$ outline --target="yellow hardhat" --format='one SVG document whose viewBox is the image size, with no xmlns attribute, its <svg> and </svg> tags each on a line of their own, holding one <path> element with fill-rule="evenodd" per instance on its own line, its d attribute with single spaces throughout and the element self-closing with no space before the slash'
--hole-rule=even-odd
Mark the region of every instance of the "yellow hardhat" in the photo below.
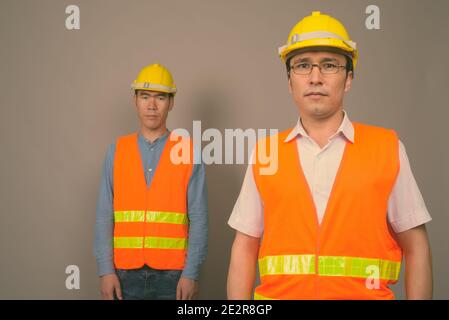
<svg viewBox="0 0 449 320">
<path fill-rule="evenodd" d="M 167 93 L 172 93 L 174 96 L 177 90 L 175 85 L 171 74 L 168 69 L 163 66 L 159 64 L 152 64 L 143 68 L 139 73 L 136 80 L 134 80 L 131 86 L 134 90 L 149 90 Z"/>
<path fill-rule="evenodd" d="M 304 18 L 294 26 L 289 35 L 287 40 L 287 44 L 279 48 L 279 54 L 283 61 L 285 62 L 289 53 L 299 49 L 317 47 L 327 47 L 334 48 L 351 57 L 353 61 L 354 70 L 356 65 L 358 56 L 358 52 L 356 48 L 356 43 L 350 40 L 349 36 L 343 24 L 338 20 L 328 15 L 322 14 L 318 11 L 313 11 L 311 15 Z"/>
</svg>

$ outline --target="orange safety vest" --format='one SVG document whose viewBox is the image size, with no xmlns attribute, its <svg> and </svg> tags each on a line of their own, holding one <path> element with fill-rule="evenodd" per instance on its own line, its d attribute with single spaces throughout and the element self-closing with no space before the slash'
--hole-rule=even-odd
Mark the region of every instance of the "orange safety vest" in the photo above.
<svg viewBox="0 0 449 320">
<path fill-rule="evenodd" d="M 140 268 L 145 264 L 155 269 L 172 270 L 182 270 L 185 262 L 188 235 L 187 192 L 188 184 L 192 170 L 192 161 L 187 164 L 173 164 L 170 158 L 170 152 L 180 137 L 172 138 L 172 133 L 168 138 L 154 174 L 150 187 L 147 187 L 138 144 L 138 133 L 120 137 L 117 141 L 114 162 L 114 262 L 117 269 L 131 269 Z M 190 139 L 183 138 L 182 143 L 188 143 L 190 148 L 190 160 L 192 160 L 192 148 Z"/>
<path fill-rule="evenodd" d="M 264 204 L 264 232 L 259 253 L 259 271 L 261 283 L 256 289 L 254 295 L 255 299 L 394 299 L 394 295 L 388 285 L 398 281 L 401 264 L 402 251 L 390 232 L 387 220 L 387 212 L 388 200 L 399 170 L 398 140 L 395 131 L 354 123 L 355 138 L 354 143 L 346 142 L 344 153 L 330 196 L 322 223 L 318 224 L 317 215 L 312 196 L 300 164 L 296 140 L 284 142 L 290 131 L 281 132 L 273 138 L 278 140 L 278 171 L 272 175 L 261 175 L 258 170 L 264 166 L 256 159 L 253 166 L 254 178 Z M 267 138 L 268 145 L 271 139 Z"/>
</svg>

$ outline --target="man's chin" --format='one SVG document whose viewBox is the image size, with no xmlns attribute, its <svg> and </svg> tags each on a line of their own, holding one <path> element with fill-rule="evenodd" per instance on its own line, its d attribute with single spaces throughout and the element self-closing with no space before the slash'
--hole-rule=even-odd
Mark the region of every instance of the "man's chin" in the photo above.
<svg viewBox="0 0 449 320">
<path fill-rule="evenodd" d="M 329 114 L 331 113 L 331 109 L 323 106 L 315 106 L 314 108 L 313 106 L 312 112 L 315 116 L 320 117 L 324 117 Z"/>
<path fill-rule="evenodd" d="M 162 126 L 158 123 L 150 122 L 145 122 L 144 125 L 145 128 L 149 130 L 156 130 L 160 128 Z"/>
<path fill-rule="evenodd" d="M 336 110 L 334 110 L 334 108 L 322 105 L 323 104 L 316 104 L 314 105 L 310 105 L 305 108 L 301 108 L 300 111 L 307 114 L 311 117 L 315 118 L 316 119 L 324 119 L 328 118 L 334 114 Z"/>
</svg>

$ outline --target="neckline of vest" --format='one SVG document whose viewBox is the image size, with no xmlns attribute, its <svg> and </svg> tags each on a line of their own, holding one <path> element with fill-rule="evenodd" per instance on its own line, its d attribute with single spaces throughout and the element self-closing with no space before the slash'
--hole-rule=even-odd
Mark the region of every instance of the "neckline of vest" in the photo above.
<svg viewBox="0 0 449 320">
<path fill-rule="evenodd" d="M 301 182 L 304 183 L 307 193 L 308 200 L 313 209 L 314 213 L 314 218 L 315 224 L 318 229 L 319 230 L 323 229 L 329 219 L 329 215 L 331 214 L 330 208 L 331 209 L 335 200 L 335 196 L 337 188 L 339 188 L 342 172 L 346 167 L 347 157 L 349 150 L 353 144 L 345 140 L 345 146 L 343 152 L 342 158 L 339 165 L 331 190 L 324 212 L 322 219 L 320 224 L 318 218 L 318 214 L 317 210 L 310 187 L 305 176 L 303 169 L 301 165 L 300 154 L 300 150 L 298 144 L 295 142 L 292 146 L 294 150 L 295 156 L 296 161 L 295 162 L 298 169 L 297 173 Z"/>
</svg>

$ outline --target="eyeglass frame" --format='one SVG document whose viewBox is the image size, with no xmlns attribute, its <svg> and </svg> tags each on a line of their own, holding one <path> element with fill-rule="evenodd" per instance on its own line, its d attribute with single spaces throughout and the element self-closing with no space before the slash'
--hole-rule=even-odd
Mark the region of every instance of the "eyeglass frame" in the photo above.
<svg viewBox="0 0 449 320">
<path fill-rule="evenodd" d="M 329 61 L 324 61 L 317 64 L 318 63 L 313 63 L 302 61 L 295 65 L 298 66 L 300 64 L 305 64 L 303 63 L 310 64 L 311 66 L 310 71 L 307 73 L 298 73 L 294 71 L 296 69 L 294 65 L 290 65 L 290 71 L 291 71 L 297 75 L 305 75 L 307 76 L 311 74 L 313 70 L 313 67 L 318 67 L 320 74 L 325 75 L 337 74 L 339 72 L 340 68 L 344 68 L 348 70 L 347 65 L 342 65 L 338 63 L 336 65 L 337 68 L 335 72 L 329 73 L 323 73 L 322 70 L 322 64 L 328 63 L 335 64 Z"/>
</svg>

